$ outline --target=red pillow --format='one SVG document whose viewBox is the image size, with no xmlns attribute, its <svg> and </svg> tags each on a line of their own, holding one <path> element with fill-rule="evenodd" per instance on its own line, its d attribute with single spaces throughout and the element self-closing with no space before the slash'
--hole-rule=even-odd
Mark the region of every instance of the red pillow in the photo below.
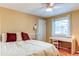
<svg viewBox="0 0 79 59">
<path fill-rule="evenodd" d="M 28 34 L 23 32 L 21 32 L 22 40 L 25 40 L 23 41 L 28 40 L 30 39 Z"/>
<path fill-rule="evenodd" d="M 16 33 L 7 33 L 7 41 L 5 42 L 12 42 L 16 41 Z"/>
</svg>

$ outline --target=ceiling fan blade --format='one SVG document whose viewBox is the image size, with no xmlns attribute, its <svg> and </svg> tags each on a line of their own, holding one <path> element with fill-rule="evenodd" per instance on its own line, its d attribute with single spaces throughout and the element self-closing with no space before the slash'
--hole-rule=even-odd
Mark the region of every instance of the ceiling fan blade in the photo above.
<svg viewBox="0 0 79 59">
<path fill-rule="evenodd" d="M 36 12 L 47 8 L 43 6 L 41 7 L 40 7 L 36 9 L 35 9 L 32 11 L 30 12 Z"/>
</svg>

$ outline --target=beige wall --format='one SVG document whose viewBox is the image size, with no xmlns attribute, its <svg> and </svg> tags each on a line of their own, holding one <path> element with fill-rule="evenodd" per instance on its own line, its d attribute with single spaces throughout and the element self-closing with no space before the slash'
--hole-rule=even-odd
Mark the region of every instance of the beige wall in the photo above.
<svg viewBox="0 0 79 59">
<path fill-rule="evenodd" d="M 76 46 L 77 44 L 76 49 L 79 50 L 78 44 L 79 42 L 79 10 L 78 10 L 76 11 L 75 11 L 68 13 L 56 16 L 54 18 L 61 17 L 62 16 L 71 15 L 71 30 L 72 36 L 73 34 L 76 38 L 77 42 Z M 49 43 L 49 38 L 51 35 L 51 31 L 52 27 L 51 18 L 53 18 L 52 16 L 50 19 L 47 19 L 47 40 Z"/>
<path fill-rule="evenodd" d="M 22 31 L 30 33 L 34 33 L 33 28 L 34 24 L 36 24 L 38 19 L 39 19 L 39 17 L 27 14 L 19 12 L 12 10 L 4 8 L 0 8 L 0 26 L 1 24 L 0 28 L 0 32 L 21 32 Z"/>
<path fill-rule="evenodd" d="M 47 19 L 46 24 L 46 41 L 49 42 L 50 42 L 49 37 L 51 36 L 52 28 L 52 24 L 50 19 Z"/>
<path fill-rule="evenodd" d="M 73 12 L 72 15 L 72 35 L 74 35 L 75 36 L 78 43 L 79 45 L 79 11 L 75 11 L 77 12 Z M 79 51 L 79 46 L 77 48 Z"/>
</svg>

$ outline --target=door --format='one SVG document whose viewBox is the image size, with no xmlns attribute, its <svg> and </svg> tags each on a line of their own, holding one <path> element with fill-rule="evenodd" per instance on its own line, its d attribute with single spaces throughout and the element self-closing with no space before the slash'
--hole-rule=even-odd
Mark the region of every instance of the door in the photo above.
<svg viewBox="0 0 79 59">
<path fill-rule="evenodd" d="M 44 19 L 40 19 L 38 20 L 37 29 L 37 40 L 44 41 L 46 41 L 46 21 Z"/>
</svg>

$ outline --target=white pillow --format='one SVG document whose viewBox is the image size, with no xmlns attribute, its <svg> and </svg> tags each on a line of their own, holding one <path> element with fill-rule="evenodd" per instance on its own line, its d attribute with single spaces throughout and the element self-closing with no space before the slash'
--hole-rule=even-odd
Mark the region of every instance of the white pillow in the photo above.
<svg viewBox="0 0 79 59">
<path fill-rule="evenodd" d="M 1 34 L 0 36 L 0 43 L 2 41 Z"/>
<path fill-rule="evenodd" d="M 2 33 L 2 42 L 6 42 L 7 38 L 7 34 L 6 33 Z"/>
<path fill-rule="evenodd" d="M 22 41 L 21 32 L 18 32 L 16 33 L 17 37 L 16 35 L 17 39 L 16 41 Z"/>
</svg>

